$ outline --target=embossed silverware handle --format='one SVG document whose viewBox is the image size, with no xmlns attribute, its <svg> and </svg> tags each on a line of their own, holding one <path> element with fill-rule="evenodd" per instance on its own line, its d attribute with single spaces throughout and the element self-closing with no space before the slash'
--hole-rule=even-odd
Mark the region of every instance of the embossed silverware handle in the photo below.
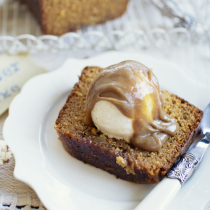
<svg viewBox="0 0 210 210">
<path fill-rule="evenodd" d="M 177 179 L 173 179 L 165 178 L 144 198 L 144 200 L 140 202 L 140 204 L 133 210 L 161 210 L 165 209 L 177 193 L 180 189 L 181 188 L 181 184 L 179 180 Z"/>
<path fill-rule="evenodd" d="M 195 170 L 198 166 L 200 162 L 196 158 L 192 153 L 185 153 L 181 158 L 171 169 L 166 175 L 168 178 L 177 179 L 181 182 L 182 185 L 190 178 Z"/>
</svg>

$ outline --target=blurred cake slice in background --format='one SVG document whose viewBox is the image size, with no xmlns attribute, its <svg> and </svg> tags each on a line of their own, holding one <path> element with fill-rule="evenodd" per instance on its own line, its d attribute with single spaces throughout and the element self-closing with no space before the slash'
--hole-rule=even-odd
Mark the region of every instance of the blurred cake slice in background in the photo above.
<svg viewBox="0 0 210 210">
<path fill-rule="evenodd" d="M 41 26 L 42 30 L 44 34 L 59 35 L 72 31 L 76 31 L 79 28 L 84 25 L 93 25 L 111 20 L 119 17 L 126 11 L 129 0 L 84 0 L 80 1 L 76 0 L 31 0 L 22 0 L 23 3 L 27 4 L 32 13 L 34 14 L 38 21 Z"/>
</svg>

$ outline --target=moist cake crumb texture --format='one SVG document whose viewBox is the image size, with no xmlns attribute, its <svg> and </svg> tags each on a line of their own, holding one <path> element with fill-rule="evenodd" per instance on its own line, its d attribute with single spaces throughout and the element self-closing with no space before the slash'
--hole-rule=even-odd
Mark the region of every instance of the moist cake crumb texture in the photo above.
<svg viewBox="0 0 210 210">
<path fill-rule="evenodd" d="M 138 183 L 156 183 L 161 180 L 168 170 L 174 163 L 179 156 L 186 151 L 200 130 L 200 124 L 203 114 L 203 112 L 183 99 L 166 91 L 163 91 L 165 102 L 164 108 L 165 112 L 175 118 L 179 125 L 179 129 L 175 136 L 169 138 L 158 152 L 150 152 L 136 148 L 129 144 L 125 141 L 109 138 L 98 130 L 94 125 L 88 126 L 84 124 L 85 115 L 86 95 L 93 79 L 102 68 L 97 67 L 86 67 L 79 78 L 79 82 L 75 84 L 75 85 L 65 104 L 59 114 L 55 127 L 65 148 L 70 154 L 78 159 L 114 174 L 118 177 L 126 180 Z"/>
</svg>

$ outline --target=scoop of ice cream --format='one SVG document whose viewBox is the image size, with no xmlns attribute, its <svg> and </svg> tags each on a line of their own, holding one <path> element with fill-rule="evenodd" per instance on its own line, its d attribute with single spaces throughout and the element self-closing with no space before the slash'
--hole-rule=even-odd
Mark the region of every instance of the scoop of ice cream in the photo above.
<svg viewBox="0 0 210 210">
<path fill-rule="evenodd" d="M 103 69 L 96 77 L 92 83 L 87 96 L 86 109 L 86 118 L 85 123 L 89 124 L 93 121 L 96 127 L 106 135 L 115 138 L 124 140 L 136 147 L 151 151 L 158 151 L 169 136 L 175 135 L 177 128 L 177 124 L 173 118 L 165 113 L 163 109 L 164 100 L 160 90 L 158 80 L 152 72 L 152 70 L 142 64 L 135 61 L 125 61 L 118 64 Z"/>
<path fill-rule="evenodd" d="M 103 101 L 99 101 L 95 104 L 93 109 L 91 113 L 93 122 L 94 122 L 95 126 L 105 134 L 109 136 L 110 138 L 123 139 L 128 142 L 130 142 L 130 138 L 132 137 L 134 132 L 132 124 L 132 119 L 127 117 L 121 113 L 117 107 L 113 104 L 111 102 L 105 101 L 101 100 Z"/>
</svg>

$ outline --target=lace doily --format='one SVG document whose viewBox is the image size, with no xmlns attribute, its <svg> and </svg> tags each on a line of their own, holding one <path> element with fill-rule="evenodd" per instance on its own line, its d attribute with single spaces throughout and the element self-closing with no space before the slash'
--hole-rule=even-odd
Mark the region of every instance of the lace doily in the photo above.
<svg viewBox="0 0 210 210">
<path fill-rule="evenodd" d="M 23 208 L 20 209 L 24 210 L 30 210 L 34 208 L 32 207 L 38 207 L 39 210 L 45 210 L 45 209 L 36 194 L 30 187 L 14 178 L 13 173 L 15 164 L 15 160 L 12 156 L 10 150 L 4 142 L 0 142 L 0 158 L 2 162 L 2 165 L 0 161 L 0 210 L 16 210 L 21 208 L 17 208 L 17 206 Z M 0 118 L 0 139 L 3 139 L 2 132 L 3 124 L 8 114 L 4 113 Z"/>
</svg>

